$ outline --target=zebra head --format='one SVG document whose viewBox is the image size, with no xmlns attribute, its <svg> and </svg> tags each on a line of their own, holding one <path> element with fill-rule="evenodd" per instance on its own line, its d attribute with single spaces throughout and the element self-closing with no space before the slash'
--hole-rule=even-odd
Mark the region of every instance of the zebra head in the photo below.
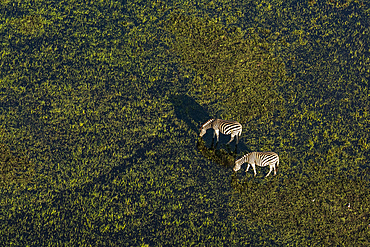
<svg viewBox="0 0 370 247">
<path fill-rule="evenodd" d="M 200 136 L 201 138 L 204 134 L 205 136 L 205 134 L 207 130 L 208 129 L 212 127 L 211 123 L 215 120 L 213 119 L 211 119 L 209 120 L 201 126 L 200 131 L 199 137 Z"/>
<path fill-rule="evenodd" d="M 241 166 L 244 162 L 244 157 L 241 158 L 235 161 L 235 165 L 233 169 L 235 172 L 239 170 L 241 167 Z"/>
<path fill-rule="evenodd" d="M 201 137 L 206 133 L 206 129 L 204 127 L 203 129 L 203 125 L 200 129 L 200 132 L 199 136 Z"/>
</svg>

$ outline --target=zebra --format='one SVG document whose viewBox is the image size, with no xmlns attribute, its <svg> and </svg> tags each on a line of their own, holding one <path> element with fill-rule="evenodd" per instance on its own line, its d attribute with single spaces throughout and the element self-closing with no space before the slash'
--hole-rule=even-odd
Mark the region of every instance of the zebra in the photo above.
<svg viewBox="0 0 370 247">
<path fill-rule="evenodd" d="M 268 174 L 264 177 L 268 177 L 274 168 L 274 175 L 276 175 L 276 168 L 279 164 L 279 155 L 273 152 L 252 152 L 245 155 L 241 158 L 235 161 L 235 166 L 233 169 L 235 172 L 238 171 L 243 163 L 248 163 L 248 168 L 247 166 L 246 173 L 251 165 L 253 168 L 254 172 L 254 176 L 256 176 L 256 172 L 255 165 L 257 165 L 263 167 L 268 165 L 270 166 L 270 170 Z"/>
<path fill-rule="evenodd" d="M 233 141 L 235 136 L 236 136 L 236 144 L 238 144 L 239 138 L 241 136 L 242 130 L 242 126 L 239 122 L 235 121 L 218 119 L 210 119 L 205 123 L 201 126 L 199 135 L 200 137 L 204 136 L 204 135 L 208 129 L 213 128 L 214 132 L 213 139 L 216 134 L 217 140 L 218 143 L 219 139 L 219 132 L 226 135 L 231 135 L 231 139 L 230 140 L 227 144 L 228 144 Z"/>
</svg>

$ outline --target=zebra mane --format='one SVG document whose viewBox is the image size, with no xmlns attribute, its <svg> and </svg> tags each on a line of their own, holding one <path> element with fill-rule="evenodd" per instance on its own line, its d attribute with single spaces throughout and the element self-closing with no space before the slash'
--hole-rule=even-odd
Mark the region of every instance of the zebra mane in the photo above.
<svg viewBox="0 0 370 247">
<path fill-rule="evenodd" d="M 209 119 L 208 121 L 204 123 L 201 127 L 202 129 L 205 125 L 206 126 L 215 120 L 216 119 Z"/>
</svg>

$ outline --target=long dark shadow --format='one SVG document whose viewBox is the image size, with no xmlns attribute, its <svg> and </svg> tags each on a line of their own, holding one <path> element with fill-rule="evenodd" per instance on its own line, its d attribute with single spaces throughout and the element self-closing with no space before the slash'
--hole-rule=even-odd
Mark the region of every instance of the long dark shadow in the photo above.
<svg viewBox="0 0 370 247">
<path fill-rule="evenodd" d="M 189 127 L 189 128 L 198 133 L 199 131 L 200 124 L 207 120 L 207 119 L 211 118 L 206 110 L 192 98 L 185 94 L 182 94 L 178 95 L 174 95 L 170 97 L 170 100 L 173 105 L 175 109 L 175 113 L 177 118 L 183 120 Z"/>
</svg>

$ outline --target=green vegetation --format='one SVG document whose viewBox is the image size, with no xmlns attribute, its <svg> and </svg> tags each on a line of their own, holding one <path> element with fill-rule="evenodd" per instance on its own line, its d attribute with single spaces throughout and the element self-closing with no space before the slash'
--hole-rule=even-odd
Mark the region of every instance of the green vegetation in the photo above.
<svg viewBox="0 0 370 247">
<path fill-rule="evenodd" d="M 0 145 L 0 165 L 1 163 L 0 170 L 0 186 L 5 187 L 10 186 L 11 183 L 15 183 L 22 184 L 32 182 L 29 180 L 33 177 L 34 173 L 32 164 L 31 164 L 25 160 L 24 156 L 20 157 L 15 157 L 12 151 L 10 151 L 8 147 L 4 145 Z"/>
<path fill-rule="evenodd" d="M 173 246 L 184 245 L 231 246 L 235 245 L 266 246 L 368 246 L 370 237 L 369 138 L 370 117 L 369 112 L 370 39 L 369 20 L 370 6 L 366 1 L 332 0 L 326 2 L 282 0 L 189 2 L 135 1 L 95 1 L 87 3 L 79 0 L 56 2 L 40 0 L 0 1 L 0 28 L 2 48 L 0 54 L 0 246 L 84 246 L 97 245 L 120 246 Z M 243 134 L 237 149 L 225 145 L 229 137 L 222 136 L 216 149 L 211 146 L 212 131 L 199 140 L 198 127 L 211 117 L 239 120 L 243 125 Z M 258 168 L 257 177 L 245 172 L 245 165 L 237 174 L 232 171 L 233 161 L 249 151 L 275 151 L 281 156 L 277 176 L 264 177 L 269 168 Z"/>
<path fill-rule="evenodd" d="M 212 105 L 211 111 L 215 114 L 232 114 L 230 118 L 246 121 L 249 116 L 258 116 L 274 110 L 278 101 L 276 87 L 285 73 L 282 63 L 278 63 L 269 44 L 260 39 L 252 30 L 251 33 L 242 32 L 240 28 L 231 27 L 226 30 L 225 26 L 210 18 L 193 17 L 176 12 L 169 17 L 166 25 L 168 30 L 174 37 L 173 52 L 181 57 L 181 65 L 189 68 L 197 74 L 191 86 L 191 92 L 196 93 L 198 98 L 206 105 Z M 246 40 L 243 36 L 247 36 Z"/>
</svg>

